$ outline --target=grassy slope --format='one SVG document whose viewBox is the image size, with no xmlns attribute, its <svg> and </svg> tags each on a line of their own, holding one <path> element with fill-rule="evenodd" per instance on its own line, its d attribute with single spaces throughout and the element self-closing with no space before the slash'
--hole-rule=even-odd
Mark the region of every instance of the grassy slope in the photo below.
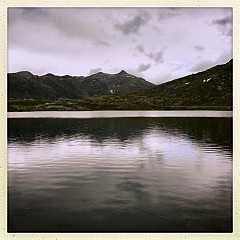
<svg viewBox="0 0 240 240">
<path fill-rule="evenodd" d="M 160 106 L 143 103 L 132 102 L 130 99 L 124 101 L 124 105 L 122 101 L 118 102 L 115 98 L 112 102 L 105 103 L 99 102 L 97 103 L 88 99 L 84 100 L 72 100 L 62 99 L 54 101 L 44 100 L 36 100 L 26 99 L 24 100 L 10 100 L 8 106 L 8 111 L 80 111 L 103 110 L 232 110 L 232 106 L 225 106 L 221 105 L 209 106 L 198 105 L 192 106 Z"/>
<path fill-rule="evenodd" d="M 156 85 L 142 79 L 129 74 L 123 71 L 117 74 L 113 74 L 99 73 L 86 77 L 62 76 L 56 76 L 52 74 L 48 74 L 41 76 L 34 75 L 29 72 L 23 72 L 13 73 L 8 73 L 8 99 L 41 99 L 56 100 L 60 98 L 77 99 L 83 99 L 87 97 L 97 96 L 101 96 L 105 94 L 114 93 L 120 94 L 121 93 L 126 93 L 135 92 L 144 89 L 150 88 Z"/>
<path fill-rule="evenodd" d="M 145 90 L 130 94 L 108 95 L 87 98 L 79 100 L 72 99 L 44 100 L 29 99 L 21 100 L 9 100 L 8 111 L 64 111 L 99 110 L 174 110 L 195 109 L 199 110 L 203 109 L 216 110 L 232 110 L 232 60 L 229 63 L 217 66 L 203 72 L 184 77 L 170 82 L 165 83 L 151 89 Z M 205 80 L 210 79 L 208 82 Z"/>
</svg>

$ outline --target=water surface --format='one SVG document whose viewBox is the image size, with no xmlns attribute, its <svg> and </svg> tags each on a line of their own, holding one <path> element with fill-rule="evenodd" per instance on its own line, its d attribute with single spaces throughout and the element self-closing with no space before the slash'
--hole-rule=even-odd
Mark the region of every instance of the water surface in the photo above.
<svg viewBox="0 0 240 240">
<path fill-rule="evenodd" d="M 232 232 L 232 118 L 167 118 L 136 118 L 62 119 L 8 119 L 8 232 L 14 232 Z"/>
</svg>

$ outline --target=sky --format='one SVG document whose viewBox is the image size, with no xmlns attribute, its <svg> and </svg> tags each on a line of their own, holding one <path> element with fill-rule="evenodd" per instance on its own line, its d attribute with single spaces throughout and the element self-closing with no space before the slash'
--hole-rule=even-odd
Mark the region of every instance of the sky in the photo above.
<svg viewBox="0 0 240 240">
<path fill-rule="evenodd" d="M 216 65 L 225 63 L 232 59 L 232 35 L 233 30 L 232 17 L 232 8 L 212 8 L 207 8 L 8 8 L 8 72 L 27 71 L 40 75 L 51 73 L 58 75 L 87 76 L 98 72 L 102 72 L 114 74 L 124 70 L 131 74 L 145 79 L 153 83 L 158 84 L 204 70 Z"/>
</svg>

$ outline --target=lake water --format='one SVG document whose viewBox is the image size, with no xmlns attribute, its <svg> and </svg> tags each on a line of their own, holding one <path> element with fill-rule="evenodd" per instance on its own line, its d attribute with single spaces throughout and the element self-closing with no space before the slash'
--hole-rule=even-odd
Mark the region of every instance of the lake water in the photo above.
<svg viewBox="0 0 240 240">
<path fill-rule="evenodd" d="M 8 119 L 8 232 L 15 232 L 232 232 L 232 118 L 224 117 L 185 117 L 143 118 L 135 117 L 129 118 L 60 119 L 58 118 Z"/>
</svg>

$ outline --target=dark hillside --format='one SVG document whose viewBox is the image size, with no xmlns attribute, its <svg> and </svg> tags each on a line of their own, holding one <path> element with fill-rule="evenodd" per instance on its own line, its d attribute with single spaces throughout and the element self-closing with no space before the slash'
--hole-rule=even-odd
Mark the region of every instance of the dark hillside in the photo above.
<svg viewBox="0 0 240 240">
<path fill-rule="evenodd" d="M 225 64 L 216 66 L 200 73 L 194 74 L 159 85 L 150 89 L 139 91 L 133 94 L 128 94 L 108 96 L 101 96 L 84 100 L 89 103 L 95 103 L 95 109 L 137 109 L 141 110 L 148 109 L 152 110 L 163 109 L 231 109 L 233 101 L 232 98 L 233 74 L 233 69 L 232 60 Z"/>
<path fill-rule="evenodd" d="M 123 71 L 117 74 L 98 73 L 87 77 L 66 76 L 57 76 L 49 73 L 45 75 L 41 76 L 34 75 L 29 72 L 8 73 L 8 99 L 42 99 L 55 100 L 60 98 L 75 99 L 82 99 L 88 97 L 99 96 L 109 94 L 114 94 L 135 92 L 143 89 L 150 88 L 155 85 L 140 78 L 136 77 Z"/>
<path fill-rule="evenodd" d="M 233 102 L 232 96 L 233 80 L 233 62 L 232 60 L 225 64 L 216 66 L 205 71 L 174 80 L 157 86 L 151 84 L 140 78 L 135 77 L 123 71 L 117 74 L 111 74 L 99 73 L 86 77 L 64 77 L 60 80 L 55 76 L 48 77 L 44 76 L 40 77 L 25 72 L 23 73 L 11 74 L 9 84 L 9 98 L 16 98 L 9 100 L 8 111 L 30 111 L 53 110 L 146 110 L 198 109 L 231 110 Z M 34 99 L 18 99 L 24 97 L 28 96 Z M 16 85 L 17 91 L 13 90 Z"/>
<path fill-rule="evenodd" d="M 144 99 L 156 104 L 164 106 L 199 106 L 197 105 L 206 106 L 232 106 L 232 87 L 233 71 L 232 60 L 224 65 L 219 65 L 205 71 L 195 74 L 171 81 L 160 85 L 150 90 L 143 91 L 138 93 L 137 96 L 143 100 Z"/>
</svg>

